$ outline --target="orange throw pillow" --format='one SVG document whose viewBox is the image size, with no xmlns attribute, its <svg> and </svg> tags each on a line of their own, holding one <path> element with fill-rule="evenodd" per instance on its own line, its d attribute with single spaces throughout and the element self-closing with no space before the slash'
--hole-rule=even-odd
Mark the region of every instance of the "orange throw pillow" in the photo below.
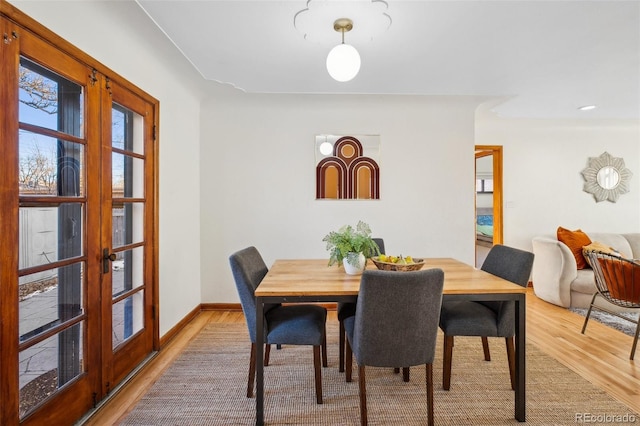
<svg viewBox="0 0 640 426">
<path fill-rule="evenodd" d="M 583 247 L 592 243 L 589 237 L 579 229 L 575 231 L 568 230 L 562 227 L 558 227 L 557 232 L 557 239 L 565 244 L 572 252 L 576 260 L 577 265 L 577 269 L 585 269 L 588 265 L 583 253 Z"/>
</svg>

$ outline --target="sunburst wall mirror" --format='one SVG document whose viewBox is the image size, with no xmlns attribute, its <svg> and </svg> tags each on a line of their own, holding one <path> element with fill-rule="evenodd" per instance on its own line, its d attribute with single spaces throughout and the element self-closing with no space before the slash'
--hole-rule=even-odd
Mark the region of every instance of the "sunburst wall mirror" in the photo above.
<svg viewBox="0 0 640 426">
<path fill-rule="evenodd" d="M 607 152 L 605 152 L 598 157 L 589 157 L 588 163 L 588 167 L 581 172 L 585 180 L 583 190 L 588 193 L 592 194 L 597 202 L 608 200 L 615 203 L 621 194 L 629 192 L 629 184 L 632 173 L 626 166 L 622 158 L 612 156 Z"/>
</svg>

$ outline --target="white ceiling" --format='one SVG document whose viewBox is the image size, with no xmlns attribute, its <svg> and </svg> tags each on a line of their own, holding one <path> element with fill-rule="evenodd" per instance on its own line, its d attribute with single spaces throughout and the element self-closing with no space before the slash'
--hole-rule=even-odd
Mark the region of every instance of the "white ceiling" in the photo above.
<svg viewBox="0 0 640 426">
<path fill-rule="evenodd" d="M 259 1 L 179 0 L 135 0 L 202 75 L 206 79 L 230 84 L 244 91 L 260 93 L 319 93 L 457 95 L 474 95 L 504 98 L 494 109 L 500 116 L 540 118 L 640 118 L 640 1 L 522 0 L 431 1 L 367 0 L 352 1 L 318 0 Z M 356 46 L 362 58 L 361 70 L 354 80 L 342 84 L 332 80 L 325 68 L 326 56 L 332 47 L 340 42 L 340 34 L 332 29 L 333 20 L 349 16 L 354 22 L 354 29 L 345 35 L 345 42 Z M 578 106 L 597 104 L 593 111 L 577 111 Z"/>
</svg>

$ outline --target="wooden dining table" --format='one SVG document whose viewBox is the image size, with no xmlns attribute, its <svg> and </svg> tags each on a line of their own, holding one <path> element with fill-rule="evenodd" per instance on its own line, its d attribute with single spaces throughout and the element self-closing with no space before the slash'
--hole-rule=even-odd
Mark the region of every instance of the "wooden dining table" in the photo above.
<svg viewBox="0 0 640 426">
<path fill-rule="evenodd" d="M 342 267 L 333 266 L 329 267 L 326 259 L 277 259 L 255 291 L 256 305 L 256 425 L 264 425 L 264 303 L 357 302 L 361 275 L 347 275 Z M 526 288 L 481 270 L 452 258 L 425 258 L 423 269 L 438 268 L 444 271 L 443 300 L 504 301 L 514 301 L 516 313 L 515 318 L 515 349 L 516 353 L 515 378 L 515 419 L 523 423 L 526 417 L 525 408 L 525 348 L 526 330 L 525 323 L 526 301 Z M 377 268 L 369 261 L 366 268 L 373 269 Z"/>
</svg>

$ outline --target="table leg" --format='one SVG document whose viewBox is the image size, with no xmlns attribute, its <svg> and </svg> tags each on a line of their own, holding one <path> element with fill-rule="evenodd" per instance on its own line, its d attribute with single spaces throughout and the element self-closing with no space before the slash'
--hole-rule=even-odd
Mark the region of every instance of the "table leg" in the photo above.
<svg viewBox="0 0 640 426">
<path fill-rule="evenodd" d="M 515 378 L 516 382 L 515 397 L 515 417 L 519 422 L 526 422 L 526 398 L 525 394 L 526 374 L 526 294 L 520 294 L 517 299 L 515 305 L 515 341 L 516 359 Z"/>
<path fill-rule="evenodd" d="M 255 360 L 256 364 L 255 368 L 256 372 L 256 426 L 262 426 L 264 423 L 264 356 L 263 352 L 264 348 L 264 304 L 261 297 L 256 297 L 256 358 Z"/>
</svg>

